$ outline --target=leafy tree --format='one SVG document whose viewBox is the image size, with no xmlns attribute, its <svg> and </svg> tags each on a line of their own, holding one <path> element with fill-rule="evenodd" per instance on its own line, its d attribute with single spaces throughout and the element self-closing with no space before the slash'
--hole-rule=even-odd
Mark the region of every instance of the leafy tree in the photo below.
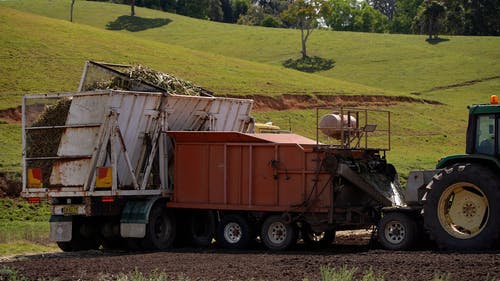
<svg viewBox="0 0 500 281">
<path fill-rule="evenodd" d="M 217 21 L 222 21 L 223 19 L 223 13 L 222 9 L 221 2 L 220 0 L 207 0 L 208 4 L 207 11 L 207 15 L 210 20 Z"/>
<path fill-rule="evenodd" d="M 368 2 L 373 8 L 377 10 L 383 14 L 390 20 L 392 20 L 395 12 L 396 10 L 396 0 L 368 0 Z"/>
<path fill-rule="evenodd" d="M 443 4 L 439 2 L 432 0 L 426 0 L 421 6 L 415 22 L 415 26 L 420 28 L 421 31 L 426 29 L 428 36 L 429 34 L 429 39 L 438 38 L 438 35 L 440 27 L 439 25 L 441 20 L 444 18 L 446 10 Z"/>
<path fill-rule="evenodd" d="M 329 6 L 326 1 L 320 0 L 295 0 L 281 15 L 284 22 L 292 27 L 299 28 L 301 31 L 301 44 L 302 50 L 301 52 L 303 60 L 308 57 L 307 52 L 307 41 L 313 30 L 317 27 L 318 23 L 318 19 L 329 14 Z"/>
<path fill-rule="evenodd" d="M 496 36 L 500 35 L 500 6 L 497 0 L 470 0 L 464 1 L 465 15 L 465 28 L 466 26 L 465 34 L 474 35 L 492 35 Z"/>
<path fill-rule="evenodd" d="M 466 17 L 464 5 L 463 1 L 447 0 L 444 4 L 446 7 L 446 14 L 444 20 L 443 26 L 444 30 L 442 30 L 448 34 L 464 34 L 465 30 L 465 25 Z"/>
<path fill-rule="evenodd" d="M 353 28 L 353 21 L 354 17 L 353 15 L 356 3 L 351 0 L 330 0 L 329 2 L 330 8 L 330 12 L 324 18 L 326 23 L 332 30 L 343 31 L 351 31 Z"/>
<path fill-rule="evenodd" d="M 265 15 L 264 11 L 262 7 L 257 5 L 252 5 L 248 10 L 246 14 L 247 15 L 241 15 L 238 20 L 237 22 L 238 24 L 247 25 L 251 25 L 253 26 L 260 25 L 264 19 Z"/>
<path fill-rule="evenodd" d="M 390 27 L 389 28 L 391 33 L 403 33 L 407 34 L 412 32 L 412 25 L 417 14 L 419 8 L 423 1 L 424 0 L 396 0 L 396 8 L 393 19 L 390 23 Z"/>
<path fill-rule="evenodd" d="M 279 19 L 271 15 L 265 15 L 265 16 L 261 24 L 262 26 L 267 27 L 272 27 L 277 28 L 282 26 L 283 24 Z"/>
<path fill-rule="evenodd" d="M 387 24 L 388 20 L 383 14 L 369 5 L 365 2 L 361 4 L 361 9 L 356 10 L 356 13 L 354 13 L 353 28 L 354 31 L 369 32 L 376 32 L 381 33 L 387 31 Z"/>
</svg>

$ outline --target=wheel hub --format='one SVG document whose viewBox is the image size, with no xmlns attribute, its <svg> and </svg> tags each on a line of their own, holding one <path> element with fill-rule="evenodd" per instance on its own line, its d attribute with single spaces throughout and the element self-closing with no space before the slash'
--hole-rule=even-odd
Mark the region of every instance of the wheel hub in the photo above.
<svg viewBox="0 0 500 281">
<path fill-rule="evenodd" d="M 454 237 L 461 239 L 468 239 L 473 237 L 480 233 L 485 226 L 488 220 L 488 201 L 480 188 L 470 183 L 460 182 L 450 186 L 444 191 L 439 200 L 438 207 L 438 218 L 440 223 L 444 230 Z"/>
<path fill-rule="evenodd" d="M 268 233 L 269 239 L 274 243 L 282 243 L 286 238 L 287 233 L 285 225 L 281 222 L 275 222 L 270 225 Z"/>
<path fill-rule="evenodd" d="M 230 243 L 236 243 L 240 241 L 242 237 L 242 234 L 240 225 L 236 223 L 232 222 L 226 225 L 224 229 L 224 238 Z"/>
<path fill-rule="evenodd" d="M 386 240 L 390 242 L 390 243 L 397 244 L 401 243 L 405 238 L 406 236 L 406 230 L 404 226 L 401 222 L 397 221 L 390 221 L 390 222 L 386 224 L 385 231 L 384 230 Z"/>
</svg>

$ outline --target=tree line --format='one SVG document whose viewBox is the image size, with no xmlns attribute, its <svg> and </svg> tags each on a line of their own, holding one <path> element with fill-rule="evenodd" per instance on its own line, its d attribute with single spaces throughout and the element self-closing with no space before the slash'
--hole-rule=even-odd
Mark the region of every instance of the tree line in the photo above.
<svg viewBox="0 0 500 281">
<path fill-rule="evenodd" d="M 320 7 L 329 7 L 321 15 L 319 26 L 340 31 L 355 31 L 364 32 L 416 34 L 425 33 L 435 37 L 438 33 L 456 35 L 500 35 L 500 6 L 497 0 L 349 0 L 324 0 L 322 1 L 314 1 L 318 12 Z M 136 0 L 115 0 L 110 2 L 144 7 L 166 11 L 191 17 L 221 22 L 270 27 L 283 28 L 293 27 L 290 23 L 290 18 L 286 11 L 296 0 Z"/>
</svg>

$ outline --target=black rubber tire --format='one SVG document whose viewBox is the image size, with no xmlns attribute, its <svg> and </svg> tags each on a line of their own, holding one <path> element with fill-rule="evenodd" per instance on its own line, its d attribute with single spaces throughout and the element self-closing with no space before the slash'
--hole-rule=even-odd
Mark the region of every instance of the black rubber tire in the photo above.
<svg viewBox="0 0 500 281">
<path fill-rule="evenodd" d="M 193 211 L 190 216 L 189 223 L 189 232 L 191 239 L 191 243 L 196 246 L 205 247 L 209 246 L 214 238 L 216 230 L 216 218 L 214 212 L 210 211 L 205 211 Z"/>
<path fill-rule="evenodd" d="M 72 223 L 72 237 L 70 241 L 64 242 L 57 242 L 58 247 L 65 252 L 73 252 L 78 251 L 95 250 L 100 248 L 101 242 L 92 232 L 91 236 L 87 237 L 83 236 L 80 229 L 84 226 L 84 222 L 82 222 L 75 216 Z M 85 222 L 90 223 L 91 222 Z"/>
<path fill-rule="evenodd" d="M 282 216 L 278 215 L 272 215 L 267 218 L 262 225 L 261 230 L 261 239 L 265 246 L 269 249 L 275 251 L 279 251 L 288 249 L 295 245 L 297 241 L 297 236 L 298 232 L 296 227 L 290 223 L 285 221 Z"/>
<path fill-rule="evenodd" d="M 160 251 L 169 249 L 172 246 L 176 236 L 176 223 L 175 218 L 166 208 L 165 204 L 160 203 L 156 203 L 152 208 L 149 216 L 149 220 L 146 226 L 146 233 L 145 237 L 141 239 L 141 244 L 144 250 L 158 250 Z"/>
<path fill-rule="evenodd" d="M 70 241 L 66 242 L 56 242 L 59 248 L 64 252 L 71 252 L 76 251 L 73 249 L 72 242 Z"/>
<path fill-rule="evenodd" d="M 253 237 L 251 228 L 246 218 L 240 215 L 230 214 L 231 215 L 226 215 L 222 218 L 220 223 L 217 228 L 217 243 L 222 247 L 228 249 L 244 249 L 248 247 Z"/>
<path fill-rule="evenodd" d="M 305 244 L 311 247 L 318 248 L 323 248 L 331 246 L 334 242 L 336 233 L 335 230 L 330 230 L 322 232 L 314 232 L 309 225 L 305 225 L 301 230 L 300 234 L 302 239 Z"/>
<path fill-rule="evenodd" d="M 456 250 L 480 250 L 489 249 L 498 243 L 500 232 L 500 182 L 494 172 L 489 169 L 489 168 L 476 163 L 456 164 L 451 167 L 445 169 L 435 176 L 429 186 L 430 188 L 426 195 L 426 202 L 424 206 L 424 224 L 425 228 L 429 233 L 431 239 L 435 241 L 438 246 L 443 249 Z M 451 235 L 440 222 L 438 212 L 439 201 L 448 188 L 451 188 L 456 183 L 473 185 L 481 191 L 486 198 L 488 206 L 486 213 L 487 221 L 483 218 L 481 223 L 485 222 L 478 233 L 469 238 L 458 238 Z"/>
<path fill-rule="evenodd" d="M 399 212 L 391 212 L 385 214 L 379 222 L 377 236 L 379 243 L 385 248 L 389 250 L 407 250 L 412 249 L 415 245 L 419 236 L 417 225 L 417 223 L 413 217 L 408 214 Z"/>
</svg>

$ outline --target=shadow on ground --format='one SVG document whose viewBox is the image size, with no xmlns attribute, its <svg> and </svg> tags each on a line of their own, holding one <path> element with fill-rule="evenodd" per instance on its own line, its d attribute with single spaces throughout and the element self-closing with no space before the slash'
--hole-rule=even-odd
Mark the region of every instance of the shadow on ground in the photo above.
<svg viewBox="0 0 500 281">
<path fill-rule="evenodd" d="M 299 71 L 312 73 L 315 72 L 328 70 L 334 67 L 335 63 L 334 59 L 329 59 L 313 56 L 315 57 L 307 57 L 296 59 L 289 59 L 282 63 L 284 67 L 294 69 Z"/>
<path fill-rule="evenodd" d="M 430 38 L 426 39 L 426 42 L 430 43 L 428 44 L 436 45 L 440 43 L 449 41 L 450 39 L 445 38 L 441 38 L 437 37 L 439 38 Z"/>
<path fill-rule="evenodd" d="M 160 27 L 169 24 L 172 20 L 165 18 L 145 18 L 134 16 L 123 15 L 119 17 L 114 21 L 110 22 L 106 25 L 106 29 L 111 30 L 121 30 L 125 29 L 125 30 L 133 32 L 142 31 L 148 29 Z"/>
</svg>

